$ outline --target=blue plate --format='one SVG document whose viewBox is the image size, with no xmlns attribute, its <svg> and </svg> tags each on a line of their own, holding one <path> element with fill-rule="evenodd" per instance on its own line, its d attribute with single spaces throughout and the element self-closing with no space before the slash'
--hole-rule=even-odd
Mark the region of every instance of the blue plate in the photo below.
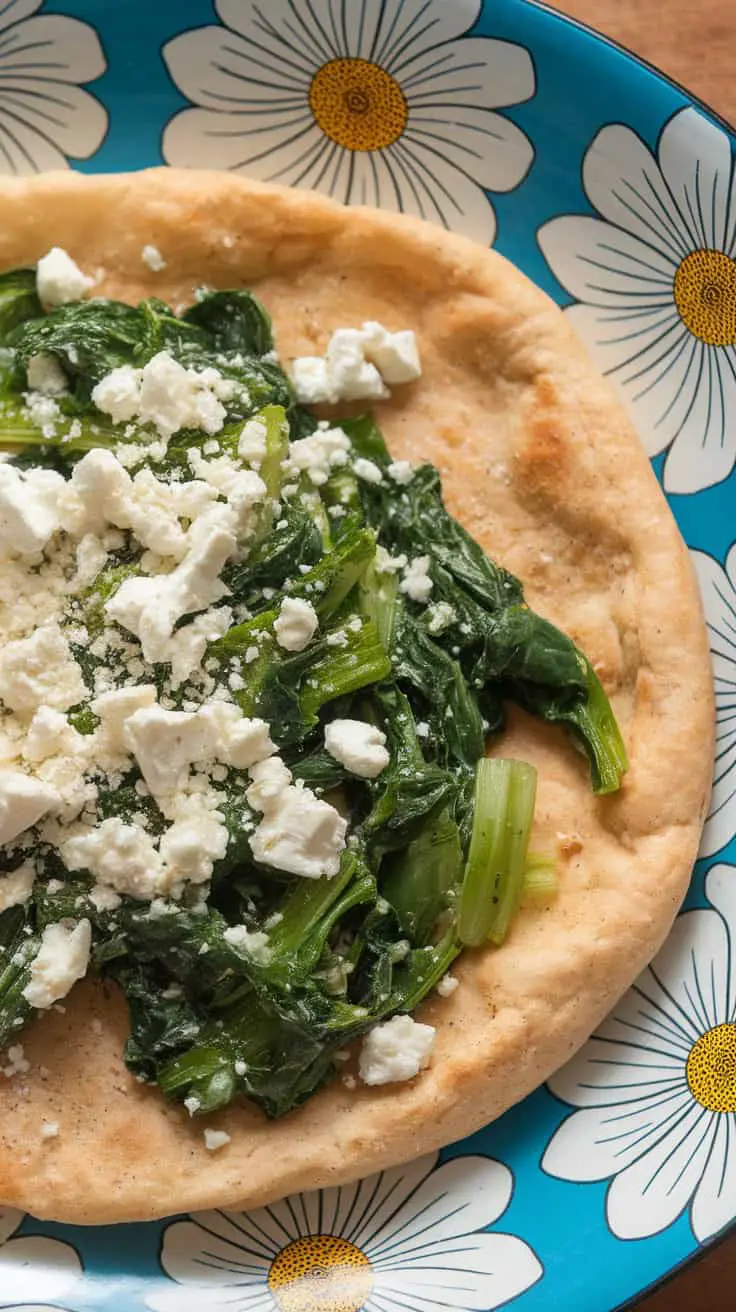
<svg viewBox="0 0 736 1312">
<path fill-rule="evenodd" d="M 736 350 L 736 180 L 730 129 L 676 86 L 598 36 L 523 0 L 207 0 L 60 0 L 0 0 L 0 170 L 23 173 L 69 165 L 89 173 L 161 164 L 218 166 L 422 216 L 497 246 L 561 304 L 630 409 L 689 546 L 701 582 L 712 644 L 718 702 L 718 754 L 712 806 L 688 899 L 664 950 L 577 1058 L 544 1088 L 491 1127 L 441 1153 L 347 1188 L 303 1195 L 252 1213 L 205 1213 L 149 1225 L 93 1229 L 61 1227 L 0 1210 L 0 1307 L 255 1312 L 451 1312 L 492 1309 L 513 1299 L 518 1312 L 607 1312 L 646 1289 L 729 1227 L 736 1216 L 736 581 Z"/>
</svg>

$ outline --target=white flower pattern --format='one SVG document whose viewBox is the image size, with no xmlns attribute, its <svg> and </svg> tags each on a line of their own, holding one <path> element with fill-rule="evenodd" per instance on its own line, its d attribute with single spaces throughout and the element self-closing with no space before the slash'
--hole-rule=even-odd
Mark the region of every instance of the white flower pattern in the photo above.
<svg viewBox="0 0 736 1312">
<path fill-rule="evenodd" d="M 37 15 L 43 0 L 0 0 L 0 174 L 29 174 L 68 167 L 69 159 L 87 159 L 99 148 L 107 130 L 107 112 L 100 102 L 80 85 L 100 77 L 107 65 L 98 36 L 90 25 L 70 16 L 48 13 Z"/>
<path fill-rule="evenodd" d="M 367 204 L 421 216 L 486 243 L 494 241 L 495 213 L 484 189 L 505 193 L 519 185 L 531 165 L 534 150 L 524 133 L 496 110 L 530 99 L 536 86 L 530 53 L 518 45 L 489 38 L 464 36 L 481 11 L 481 0 L 315 0 L 303 5 L 281 0 L 215 0 L 221 23 L 186 32 L 167 43 L 162 53 L 174 83 L 196 107 L 176 113 L 164 132 L 163 153 L 168 164 L 235 169 L 258 179 L 317 190 L 346 203 Z"/>
<path fill-rule="evenodd" d="M 484 1230 L 501 1216 L 511 1199 L 512 1175 L 501 1163 L 479 1156 L 458 1157 L 436 1168 L 436 1154 L 351 1185 L 301 1194 L 248 1213 L 203 1212 L 169 1226 L 165 1233 L 161 1261 L 166 1272 L 178 1284 L 149 1293 L 145 1303 L 156 1312 L 197 1312 L 225 1308 L 233 1312 L 315 1312 L 316 1308 L 360 1312 L 489 1312 L 532 1286 L 543 1273 L 534 1251 L 518 1237 Z"/>
<path fill-rule="evenodd" d="M 0 1306 L 4 1312 L 46 1312 L 59 1312 L 58 1299 L 63 1299 L 73 1292 L 81 1274 L 81 1262 L 75 1249 L 67 1243 L 42 1235 L 14 1236 L 23 1219 L 23 1214 L 14 1209 L 0 1207 Z M 38 1300 L 29 1304 L 28 1299 Z"/>
<path fill-rule="evenodd" d="M 552 219 L 539 230 L 538 241 L 553 274 L 576 301 L 566 312 L 600 368 L 618 387 L 651 457 L 667 450 L 663 479 L 666 492 L 693 493 L 728 478 L 736 462 L 736 175 L 729 136 L 692 107 L 677 112 L 662 130 L 656 158 L 631 128 L 615 124 L 601 128 L 587 151 L 583 167 L 583 187 L 599 217 L 568 215 Z"/>
<path fill-rule="evenodd" d="M 728 553 L 724 567 L 705 552 L 693 550 L 691 554 L 700 586 L 711 649 L 716 707 L 716 745 L 713 788 L 701 845 L 701 855 L 709 856 L 721 850 L 736 833 L 736 542 Z"/>
<path fill-rule="evenodd" d="M 711 1238 L 736 1218 L 736 867 L 720 863 L 709 870 L 704 888 L 711 907 L 681 913 L 666 946 L 582 1051 L 548 1083 L 552 1093 L 577 1109 L 554 1133 L 542 1160 L 543 1170 L 559 1178 L 583 1183 L 611 1179 L 607 1197 L 607 1220 L 613 1234 L 622 1239 L 642 1239 L 668 1228 L 689 1206 L 692 1229 L 699 1243 Z"/>
</svg>

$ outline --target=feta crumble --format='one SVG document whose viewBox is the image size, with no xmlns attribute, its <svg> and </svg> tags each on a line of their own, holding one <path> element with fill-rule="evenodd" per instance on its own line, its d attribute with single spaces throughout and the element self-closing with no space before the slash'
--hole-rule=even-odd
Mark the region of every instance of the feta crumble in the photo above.
<svg viewBox="0 0 736 1312">
<path fill-rule="evenodd" d="M 234 947 L 241 950 L 248 956 L 258 963 L 264 964 L 270 959 L 270 952 L 268 944 L 268 935 L 262 931 L 250 931 L 245 925 L 236 925 L 223 930 L 223 939 Z"/>
<path fill-rule="evenodd" d="M 414 466 L 411 462 L 404 460 L 394 461 L 388 466 L 387 473 L 392 480 L 400 486 L 406 486 L 412 480 L 415 470 Z"/>
<path fill-rule="evenodd" d="M 358 478 L 371 484 L 377 485 L 383 483 L 383 476 L 379 467 L 372 461 L 363 457 L 359 457 L 354 461 L 353 468 L 355 473 Z"/>
<path fill-rule="evenodd" d="M 214 1152 L 226 1146 L 231 1140 L 231 1136 L 225 1132 L 216 1130 L 210 1128 L 206 1128 L 203 1133 L 205 1148 L 209 1151 Z"/>
<path fill-rule="evenodd" d="M 409 1015 L 396 1015 L 388 1021 L 373 1028 L 364 1038 L 359 1058 L 359 1075 L 365 1084 L 374 1086 L 411 1079 L 428 1066 L 436 1035 L 434 1027 L 416 1022 Z"/>
<path fill-rule="evenodd" d="M 428 602 L 433 586 L 432 580 L 428 572 L 430 564 L 429 554 L 410 560 L 404 567 L 402 580 L 399 585 L 399 590 L 415 602 L 421 604 Z"/>
<path fill-rule="evenodd" d="M 227 412 L 222 401 L 232 394 L 233 384 L 212 367 L 200 371 L 182 366 L 166 351 L 160 351 L 140 369 L 127 365 L 116 368 L 98 382 L 92 392 L 91 399 L 98 409 L 120 423 L 137 419 L 142 423 L 151 423 L 165 441 L 182 428 L 199 429 L 212 436 L 223 428 Z"/>
<path fill-rule="evenodd" d="M 339 328 L 332 334 L 323 357 L 313 356 L 297 357 L 292 364 L 291 375 L 297 398 L 303 404 L 333 404 L 343 401 L 387 399 L 391 394 L 387 386 L 409 382 L 421 376 L 421 367 L 414 333 L 408 330 L 392 333 L 375 321 L 364 323 L 361 329 Z"/>
<path fill-rule="evenodd" d="M 31 896 L 36 876 L 36 870 L 32 861 L 26 860 L 14 870 L 0 874 L 0 914 L 12 906 L 25 904 Z"/>
<path fill-rule="evenodd" d="M 427 614 L 428 618 L 427 630 L 433 637 L 441 634 L 452 624 L 456 621 L 457 615 L 453 606 L 443 600 L 429 606 Z"/>
<path fill-rule="evenodd" d="M 459 980 L 448 972 L 437 984 L 437 992 L 441 997 L 446 998 L 452 995 L 459 986 Z"/>
<path fill-rule="evenodd" d="M 283 871 L 308 878 L 333 877 L 338 873 L 341 854 L 345 846 L 347 822 L 333 806 L 319 798 L 308 788 L 292 784 L 292 774 L 277 755 L 253 766 L 250 772 L 252 783 L 246 791 L 246 799 L 253 809 L 262 813 L 262 820 L 249 839 L 254 860 Z"/>
<path fill-rule="evenodd" d="M 0 768 L 0 845 L 5 845 L 33 826 L 44 816 L 58 806 L 59 800 L 56 790 L 49 784 L 13 768 Z"/>
<path fill-rule="evenodd" d="M 53 353 L 42 352 L 32 355 L 29 359 L 27 365 L 27 381 L 29 390 L 48 396 L 56 396 L 67 392 L 67 377 L 58 359 Z"/>
<path fill-rule="evenodd" d="M 376 726 L 366 722 L 352 719 L 335 719 L 325 726 L 324 740 L 326 750 L 351 773 L 364 778 L 376 778 L 388 764 L 390 760 L 390 754 L 386 746 L 386 735 Z"/>
<path fill-rule="evenodd" d="M 283 649 L 294 652 L 302 651 L 312 639 L 318 627 L 318 617 L 311 603 L 298 598 L 287 597 L 282 601 L 279 614 L 273 626 L 277 642 Z"/>
<path fill-rule="evenodd" d="M 159 272 L 167 267 L 167 263 L 160 251 L 155 245 L 149 244 L 145 244 L 141 251 L 141 258 L 144 264 L 153 272 Z"/>
<path fill-rule="evenodd" d="M 43 932 L 40 948 L 30 966 L 30 980 L 23 990 L 23 995 L 32 1006 L 39 1009 L 46 1009 L 68 994 L 74 983 L 84 977 L 88 966 L 91 946 L 91 926 L 89 920 L 83 919 L 77 922 L 65 920 L 47 926 Z"/>
<path fill-rule="evenodd" d="M 59 493 L 66 481 L 55 471 L 42 469 L 19 470 L 5 463 L 0 463 L 0 547 L 5 554 L 35 555 L 45 547 L 59 526 L 57 503 Z"/>
<path fill-rule="evenodd" d="M 37 262 L 36 283 L 38 296 L 43 305 L 47 309 L 78 300 L 94 285 L 94 279 L 85 275 L 66 251 L 58 247 L 54 247 Z"/>
<path fill-rule="evenodd" d="M 57 623 L 51 622 L 36 629 L 29 637 L 7 642 L 0 652 L 0 700 L 12 710 L 21 712 L 34 711 L 42 704 L 62 711 L 84 700 L 86 689 L 80 668 L 71 653 L 69 645 Z"/>
</svg>

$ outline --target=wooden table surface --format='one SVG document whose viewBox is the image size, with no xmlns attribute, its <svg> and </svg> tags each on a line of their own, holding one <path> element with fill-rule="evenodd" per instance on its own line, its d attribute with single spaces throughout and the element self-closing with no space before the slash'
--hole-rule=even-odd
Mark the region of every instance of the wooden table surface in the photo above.
<svg viewBox="0 0 736 1312">
<path fill-rule="evenodd" d="M 674 78 L 722 115 L 730 123 L 736 126 L 736 0 L 552 0 L 556 7 L 612 37 Z M 716 1247 L 638 1305 L 637 1312 L 733 1312 L 736 1307 L 736 1235 Z"/>
</svg>

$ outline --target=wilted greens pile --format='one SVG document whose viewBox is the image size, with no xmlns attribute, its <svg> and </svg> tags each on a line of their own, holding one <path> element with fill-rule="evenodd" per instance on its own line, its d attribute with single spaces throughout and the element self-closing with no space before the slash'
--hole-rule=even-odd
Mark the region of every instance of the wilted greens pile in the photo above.
<svg viewBox="0 0 736 1312">
<path fill-rule="evenodd" d="M 261 717 L 294 779 L 336 804 L 349 819 L 349 837 L 335 878 L 293 877 L 254 861 L 249 840 L 260 820 L 247 803 L 248 773 L 221 766 L 216 781 L 228 835 L 227 852 L 216 861 L 207 894 L 187 886 L 164 908 L 127 896 L 108 910 L 92 897 L 93 876 L 66 867 L 39 825 L 3 851 L 2 870 L 9 873 L 30 857 L 38 870 L 31 899 L 0 914 L 0 1044 L 11 1044 L 33 1011 L 23 993 L 46 926 L 87 917 L 93 928 L 92 968 L 120 984 L 130 1008 L 131 1034 L 124 1055 L 130 1070 L 205 1113 L 243 1094 L 277 1117 L 311 1096 L 334 1071 L 335 1053 L 387 1017 L 412 1011 L 435 988 L 463 947 L 502 942 L 524 891 L 536 779 L 530 765 L 485 758 L 485 748 L 503 733 L 505 703 L 515 702 L 539 718 L 564 725 L 588 755 L 594 791 L 616 790 L 627 760 L 611 709 L 590 664 L 566 636 L 525 606 L 520 582 L 492 562 L 443 507 L 438 471 L 423 464 L 396 480 L 381 432 L 369 416 L 340 423 L 351 444 L 349 455 L 318 484 L 288 465 L 289 443 L 317 432 L 317 421 L 295 402 L 289 379 L 275 358 L 269 316 L 246 292 L 207 292 L 180 318 L 157 299 L 133 307 L 102 299 L 64 305 L 44 315 L 36 296 L 34 270 L 20 270 L 0 279 L 1 387 L 0 442 L 21 448 L 11 461 L 18 468 L 45 466 L 67 475 L 91 448 L 136 444 L 159 479 L 189 480 L 192 450 L 209 442 L 200 429 L 179 430 L 161 451 L 143 424 L 124 433 L 91 402 L 93 386 L 121 365 L 141 366 L 161 351 L 198 370 L 211 367 L 236 383 L 217 450 L 235 458 L 245 420 L 263 418 L 268 444 L 259 472 L 269 491 L 247 549 L 222 571 L 238 621 L 208 647 L 203 669 L 249 717 Z M 95 675 L 106 658 L 93 654 L 94 639 L 106 626 L 104 604 L 142 568 L 142 548 L 126 534 L 96 578 L 66 602 L 61 622 L 90 693 L 68 715 L 78 733 L 93 734 Z M 350 773 L 324 746 L 325 725 L 336 717 L 369 721 L 385 732 L 390 762 L 373 780 Z M 96 818 L 134 820 L 156 836 L 164 820 L 133 764 L 121 779 L 97 778 Z M 310 600 L 320 626 L 305 649 L 293 654 L 268 641 L 284 597 Z M 69 383 L 51 415 L 28 400 L 27 362 L 39 355 L 56 356 Z M 189 706 L 192 687 L 172 689 L 167 666 L 140 661 L 126 683 L 153 683 L 172 707 Z M 402 562 L 429 556 L 430 601 L 417 601 L 401 586 Z M 266 938 L 266 950 L 252 952 L 225 937 L 234 925 Z M 355 462 L 371 462 L 382 478 L 358 477 Z"/>
</svg>

